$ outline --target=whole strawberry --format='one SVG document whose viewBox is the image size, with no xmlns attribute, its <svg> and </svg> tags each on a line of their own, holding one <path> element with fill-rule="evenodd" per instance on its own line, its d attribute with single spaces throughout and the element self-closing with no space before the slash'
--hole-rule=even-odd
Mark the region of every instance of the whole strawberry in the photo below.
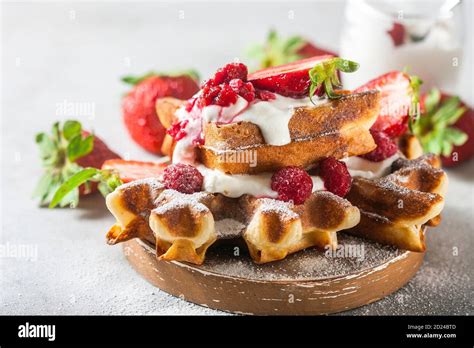
<svg viewBox="0 0 474 348">
<path fill-rule="evenodd" d="M 154 73 L 149 73 L 141 77 L 126 77 L 122 79 L 125 82 L 134 85 L 133 89 L 125 96 L 122 102 L 123 117 L 125 125 L 129 133 L 133 140 L 146 150 L 152 153 L 161 154 L 161 147 L 166 133 L 166 129 L 160 122 L 156 113 L 155 107 L 156 99 L 164 97 L 172 97 L 180 99 L 188 99 L 194 95 L 199 89 L 196 75 L 189 73 L 181 73 L 174 75 L 166 75 Z"/>
<path fill-rule="evenodd" d="M 441 156 L 443 165 L 448 166 L 455 166 L 473 157 L 474 155 L 474 111 L 462 102 L 459 97 L 447 95 L 442 93 L 437 89 L 433 89 L 421 98 L 422 109 L 423 111 L 421 116 L 412 126 L 414 134 L 417 136 L 421 143 L 425 152 L 430 152 Z"/>
<path fill-rule="evenodd" d="M 34 195 L 40 199 L 40 204 L 43 205 L 50 203 L 58 188 L 71 177 L 86 167 L 101 168 L 103 163 L 107 160 L 121 158 L 116 153 L 109 149 L 105 143 L 95 135 L 83 130 L 81 124 L 76 121 L 70 120 L 65 122 L 61 129 L 60 122 L 55 123 L 52 128 L 52 134 L 41 133 L 37 134 L 36 139 L 40 151 L 40 155 L 45 172 L 38 183 Z M 59 202 L 59 206 L 76 206 L 79 200 L 79 196 L 89 194 L 97 190 L 97 185 L 91 184 L 82 185 L 77 189 L 72 191 Z"/>
<path fill-rule="evenodd" d="M 299 36 L 292 36 L 285 38 L 279 36 L 276 31 L 272 30 L 268 34 L 266 42 L 262 45 L 255 45 L 248 49 L 248 57 L 259 61 L 259 68 L 265 68 L 282 65 L 295 61 L 316 56 L 329 55 L 336 56 L 336 54 L 327 50 L 316 46 L 312 43 Z"/>
</svg>

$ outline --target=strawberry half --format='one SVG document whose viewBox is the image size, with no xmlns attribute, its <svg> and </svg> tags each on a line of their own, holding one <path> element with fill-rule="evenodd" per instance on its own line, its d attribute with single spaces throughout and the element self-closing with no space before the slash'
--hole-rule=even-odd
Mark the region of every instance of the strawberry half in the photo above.
<svg viewBox="0 0 474 348">
<path fill-rule="evenodd" d="M 53 208 L 60 203 L 80 186 L 86 184 L 96 184 L 100 192 L 105 196 L 124 183 L 152 177 L 161 177 L 165 168 L 167 165 L 163 163 L 144 162 L 136 161 L 131 161 L 119 159 L 112 159 L 104 162 L 102 169 L 92 168 L 93 167 L 84 168 L 76 173 L 65 181 L 55 192 L 49 207 Z"/>
<path fill-rule="evenodd" d="M 168 164 L 164 163 L 147 162 L 128 160 L 114 159 L 112 160 L 105 161 L 102 167 L 103 170 L 111 170 L 115 172 L 123 183 L 134 181 L 151 177 L 160 177 Z"/>
<path fill-rule="evenodd" d="M 311 83 L 309 72 L 315 65 L 329 60 L 334 57 L 330 55 L 324 55 L 305 59 L 279 66 L 260 70 L 248 75 L 248 79 L 256 88 L 273 92 L 288 97 L 303 97 L 308 95 Z"/>
<path fill-rule="evenodd" d="M 398 133 L 406 131 L 406 128 L 402 125 L 406 124 L 412 108 L 417 101 L 418 93 L 418 88 L 421 81 L 415 77 L 411 77 L 407 74 L 399 71 L 392 71 L 370 81 L 354 90 L 354 93 L 359 93 L 377 89 L 380 93 L 380 112 L 378 117 L 372 128 L 374 131 L 381 131 L 391 135 L 392 137 L 402 135 Z"/>
</svg>

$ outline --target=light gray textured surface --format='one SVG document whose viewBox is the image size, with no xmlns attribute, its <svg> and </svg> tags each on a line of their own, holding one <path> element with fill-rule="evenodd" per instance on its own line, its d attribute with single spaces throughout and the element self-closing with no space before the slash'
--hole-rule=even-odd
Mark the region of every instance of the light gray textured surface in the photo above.
<svg viewBox="0 0 474 348">
<path fill-rule="evenodd" d="M 106 246 L 103 234 L 114 221 L 103 207 L 103 201 L 99 196 L 85 199 L 77 210 L 40 210 L 30 196 L 40 171 L 33 137 L 38 131 L 47 129 L 56 119 L 67 119 L 70 115 L 57 115 L 57 104 L 63 101 L 89 103 L 95 107 L 94 117 L 79 117 L 88 128 L 92 127 L 118 152 L 137 159 L 151 158 L 129 140 L 122 125 L 120 115 L 120 97 L 126 88 L 119 81 L 120 76 L 130 73 L 140 73 L 153 68 L 160 70 L 194 67 L 205 77 L 216 67 L 238 57 L 248 42 L 262 41 L 268 28 L 275 27 L 283 33 L 305 33 L 330 49 L 337 49 L 343 2 L 295 3 L 273 2 L 262 4 L 179 3 L 175 5 L 159 3 L 63 3 L 2 3 L 2 90 L 1 95 L 2 119 L 1 227 L 0 244 L 11 249 L 26 245 L 37 249 L 37 260 L 9 257 L 0 257 L 0 314 L 221 314 L 172 297 L 149 285 L 132 270 L 125 260 L 120 247 Z M 419 273 L 407 286 L 384 300 L 347 313 L 352 314 L 473 314 L 472 300 L 474 208 L 474 162 L 449 172 L 450 188 L 442 226 L 429 232 L 426 261 Z M 294 20 L 288 20 L 288 11 L 294 11 Z"/>
</svg>

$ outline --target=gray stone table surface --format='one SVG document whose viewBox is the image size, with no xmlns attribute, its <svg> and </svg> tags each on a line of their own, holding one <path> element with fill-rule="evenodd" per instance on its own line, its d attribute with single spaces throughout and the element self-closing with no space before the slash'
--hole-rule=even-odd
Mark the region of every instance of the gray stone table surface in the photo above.
<svg viewBox="0 0 474 348">
<path fill-rule="evenodd" d="M 129 158 L 154 159 L 137 147 L 127 136 L 120 118 L 120 97 L 126 89 L 118 77 L 131 73 L 141 73 L 153 68 L 163 71 L 193 66 L 206 77 L 218 66 L 239 57 L 248 43 L 263 40 L 268 29 L 273 27 L 284 33 L 304 33 L 331 49 L 337 50 L 344 3 L 340 2 L 272 2 L 256 3 L 180 2 L 175 4 L 151 2 L 107 2 L 59 3 L 51 2 L 1 3 L 2 30 L 1 47 L 2 68 L 1 113 L 1 201 L 0 314 L 225 314 L 182 301 L 154 288 L 133 271 L 124 258 L 121 248 L 106 246 L 103 235 L 113 222 L 100 196 L 85 198 L 78 209 L 42 210 L 31 198 L 31 193 L 41 172 L 33 136 L 39 131 L 48 129 L 54 120 L 65 120 L 78 114 L 85 127 L 94 129 L 113 149 Z M 344 313 L 357 315 L 400 314 L 473 314 L 472 300 L 474 207 L 474 162 L 449 171 L 450 185 L 442 226 L 429 232 L 425 262 L 418 273 L 404 288 L 376 303 Z M 29 257 L 15 257 L 15 250 L 25 248 L 31 252 Z M 65 103 L 72 103 L 78 110 L 64 110 Z M 472 84 L 463 87 L 472 89 Z"/>
</svg>

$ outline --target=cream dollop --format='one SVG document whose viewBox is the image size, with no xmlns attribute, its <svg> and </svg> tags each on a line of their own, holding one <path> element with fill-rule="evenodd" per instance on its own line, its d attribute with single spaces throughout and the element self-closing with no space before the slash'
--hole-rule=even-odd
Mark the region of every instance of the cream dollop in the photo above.
<svg viewBox="0 0 474 348">
<path fill-rule="evenodd" d="M 393 162 L 401 156 L 397 153 L 392 156 L 382 161 L 378 162 L 373 162 L 360 157 L 355 156 L 343 159 L 341 161 L 345 162 L 351 176 L 356 176 L 363 177 L 369 179 L 376 178 L 380 178 L 388 173 Z"/>
<path fill-rule="evenodd" d="M 256 100 L 250 103 L 243 98 L 239 96 L 235 103 L 227 107 L 223 107 L 215 105 L 210 105 L 200 109 L 196 106 L 189 112 L 182 107 L 176 111 L 176 115 L 179 120 L 188 120 L 188 123 L 184 129 L 187 135 L 178 141 L 173 153 L 173 163 L 183 162 L 193 164 L 195 161 L 192 150 L 195 140 L 200 137 L 205 123 L 214 122 L 229 123 L 246 121 L 256 124 L 260 129 L 266 143 L 270 145 L 279 146 L 289 144 L 291 140 L 288 124 L 293 114 L 296 107 L 310 106 L 314 105 L 309 98 L 290 98 L 275 94 L 276 98 L 272 100 L 266 101 Z M 317 105 L 327 103 L 325 99 L 319 100 L 315 97 L 314 101 Z"/>
<path fill-rule="evenodd" d="M 204 177 L 203 190 L 207 192 L 220 193 L 226 196 L 235 198 L 247 194 L 259 197 L 268 197 L 275 198 L 278 196 L 277 192 L 271 189 L 271 181 L 272 173 L 263 173 L 250 175 L 244 174 L 227 174 L 218 170 L 208 168 L 203 165 L 197 165 L 198 169 Z M 313 183 L 313 192 L 319 190 L 324 190 L 324 185 L 322 179 L 317 176 L 311 176 Z"/>
</svg>

